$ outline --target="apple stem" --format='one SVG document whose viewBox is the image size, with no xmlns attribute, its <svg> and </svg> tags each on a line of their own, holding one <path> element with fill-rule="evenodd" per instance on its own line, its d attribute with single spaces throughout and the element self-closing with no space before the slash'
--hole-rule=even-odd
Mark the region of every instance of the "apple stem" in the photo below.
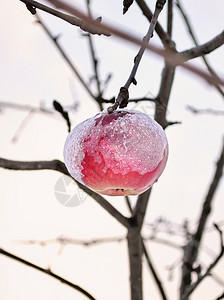
<svg viewBox="0 0 224 300">
<path fill-rule="evenodd" d="M 131 84 L 137 85 L 137 82 L 135 78 L 140 62 L 145 51 L 150 40 L 153 36 L 153 32 L 155 28 L 158 18 L 166 2 L 166 0 L 157 0 L 154 13 L 153 13 L 151 21 L 149 28 L 145 37 L 143 38 L 141 47 L 134 59 L 134 65 L 132 69 L 129 77 L 127 81 L 123 87 L 121 88 L 117 98 L 112 106 L 108 107 L 108 113 L 111 113 L 118 108 L 118 107 L 123 108 L 127 106 L 129 97 L 128 90 Z M 124 91 L 126 91 L 125 95 Z"/>
</svg>

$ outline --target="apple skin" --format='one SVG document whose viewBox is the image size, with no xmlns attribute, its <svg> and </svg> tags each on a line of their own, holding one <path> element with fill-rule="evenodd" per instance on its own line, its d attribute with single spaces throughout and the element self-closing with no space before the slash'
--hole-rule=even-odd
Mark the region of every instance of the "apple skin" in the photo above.
<svg viewBox="0 0 224 300">
<path fill-rule="evenodd" d="M 168 155 L 168 143 L 165 133 L 160 125 L 150 117 L 141 112 L 132 110 L 121 109 L 109 114 L 104 111 L 89 119 L 77 125 L 71 132 L 67 138 L 64 148 L 64 158 L 66 166 L 70 174 L 78 181 L 98 193 L 113 196 L 136 195 L 143 193 L 156 182 L 166 166 Z"/>
</svg>

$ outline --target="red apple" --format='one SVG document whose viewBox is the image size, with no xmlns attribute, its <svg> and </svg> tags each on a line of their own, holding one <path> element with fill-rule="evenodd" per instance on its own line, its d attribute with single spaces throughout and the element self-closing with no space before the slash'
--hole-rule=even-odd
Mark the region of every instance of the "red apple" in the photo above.
<svg viewBox="0 0 224 300">
<path fill-rule="evenodd" d="M 155 182 L 164 170 L 168 156 L 168 145 L 166 136 L 161 126 L 155 121 L 147 115 L 138 111 L 130 110 L 117 110 L 110 114 L 106 110 L 81 123 L 74 128 L 69 135 L 66 141 L 64 149 L 64 157 L 66 166 L 71 175 L 78 181 L 98 193 L 112 196 L 135 195 L 141 194 L 149 188 Z"/>
</svg>

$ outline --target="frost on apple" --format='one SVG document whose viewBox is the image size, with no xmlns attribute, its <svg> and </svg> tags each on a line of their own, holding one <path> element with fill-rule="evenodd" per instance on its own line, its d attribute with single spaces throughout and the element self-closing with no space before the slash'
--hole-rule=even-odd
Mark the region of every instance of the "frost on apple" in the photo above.
<svg viewBox="0 0 224 300">
<path fill-rule="evenodd" d="M 135 195 L 140 194 L 147 190 L 156 181 L 163 171 L 167 162 L 168 152 L 168 145 L 166 136 L 161 126 L 155 121 L 145 114 L 134 110 L 117 110 L 110 114 L 104 111 L 76 126 L 68 136 L 64 148 L 64 158 L 66 166 L 71 175 L 78 181 L 98 193 L 112 196 Z"/>
</svg>

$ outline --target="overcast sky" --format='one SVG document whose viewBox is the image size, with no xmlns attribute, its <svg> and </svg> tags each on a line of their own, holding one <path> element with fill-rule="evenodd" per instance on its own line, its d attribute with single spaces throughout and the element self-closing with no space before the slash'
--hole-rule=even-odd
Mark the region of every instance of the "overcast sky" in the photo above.
<svg viewBox="0 0 224 300">
<path fill-rule="evenodd" d="M 62 178 L 60 173 L 49 171 L 17 172 L 0 169 L 0 246 L 24 258 L 44 267 L 51 267 L 52 270 L 86 289 L 99 300 L 129 299 L 129 275 L 127 249 L 125 241 L 88 247 L 69 245 L 61 249 L 57 243 L 44 247 L 24 244 L 20 241 L 53 239 L 61 235 L 78 239 L 89 239 L 112 236 L 125 236 L 126 232 L 117 222 L 92 199 L 87 197 L 82 205 L 70 209 L 60 204 L 55 194 L 55 186 Z M 222 144 L 224 123 L 223 116 L 200 115 L 196 116 L 186 109 L 186 104 L 200 109 L 211 108 L 223 111 L 223 100 L 213 87 L 209 86 L 202 79 L 178 68 L 171 96 L 167 118 L 171 121 L 182 121 L 181 125 L 170 126 L 166 131 L 170 150 L 168 163 L 165 172 L 154 186 L 145 221 L 144 234 L 150 234 L 148 224 L 161 216 L 179 225 L 186 219 L 190 220 L 192 229 L 196 225 L 202 203 L 210 184 Z M 56 99 L 64 105 L 78 104 L 77 112 L 71 113 L 72 127 L 97 113 L 98 107 L 90 98 L 59 53 L 30 13 L 19 0 L 9 1 L 0 0 L 0 102 L 6 102 L 31 105 L 37 107 L 41 104 L 52 109 L 52 101 Z M 0 120 L 0 157 L 18 160 L 41 160 L 62 159 L 63 148 L 67 133 L 66 123 L 56 114 L 52 116 L 24 111 L 9 109 L 1 109 Z M 86 299 L 82 295 L 59 282 L 0 255 L 0 300 L 27 299 L 40 300 L 55 299 Z M 94 41 L 97 55 L 100 59 L 100 75 L 103 80 L 110 72 L 113 76 L 104 96 L 110 98 L 117 95 L 120 88 L 126 81 L 131 69 L 138 47 L 114 37 L 95 36 Z M 86 81 L 91 77 L 92 69 L 87 40 L 78 29 L 42 12 L 40 15 L 54 35 L 61 33 L 59 41 Z M 224 2 L 220 0 L 210 1 L 188 0 L 185 6 L 200 43 L 208 41 L 223 30 L 224 18 Z M 95 17 L 101 16 L 106 23 L 112 22 L 116 26 L 142 37 L 146 34 L 148 24 L 135 4 L 126 15 L 122 15 L 122 1 L 109 1 L 95 0 L 92 5 Z M 147 244 L 153 260 L 166 288 L 170 300 L 178 299 L 178 289 L 180 274 L 180 264 L 175 270 L 173 280 L 169 281 L 167 267 L 180 259 L 182 254 L 179 250 L 151 242 Z M 130 88 L 130 97 L 156 96 L 160 82 L 163 60 L 148 51 L 144 56 L 136 77 L 139 85 Z M 214 199 L 213 209 L 208 226 L 208 231 L 204 244 L 204 251 L 200 259 L 204 264 L 208 264 L 219 250 L 218 236 L 211 226 L 214 222 L 218 223 L 224 220 L 224 204 L 223 200 L 224 184 L 223 178 Z M 175 9 L 173 38 L 179 51 L 193 46 L 190 38 L 177 10 Z M 193 295 L 192 299 L 212 300 L 222 292 L 224 288 L 208 277 Z M 144 289 L 145 299 L 160 299 L 148 269 L 144 266 Z M 223 46 L 207 57 L 220 76 L 224 77 Z M 122 197 L 106 198 L 125 215 L 129 214 Z M 128 108 L 134 108 L 153 116 L 153 104 L 130 104 Z M 223 260 L 214 272 L 222 278 L 224 274 Z M 77 194 L 77 187 L 71 183 L 67 192 Z M 24 117 L 29 119 L 24 129 L 20 130 Z M 160 19 L 164 26 L 166 19 L 165 9 Z M 160 45 L 159 39 L 155 35 L 151 43 Z M 202 62 L 198 59 L 191 62 L 204 68 Z M 182 239 L 167 236 L 181 245 Z M 70 1 L 84 8 L 83 1 Z M 15 136 L 19 138 L 16 143 L 12 141 Z"/>
</svg>

